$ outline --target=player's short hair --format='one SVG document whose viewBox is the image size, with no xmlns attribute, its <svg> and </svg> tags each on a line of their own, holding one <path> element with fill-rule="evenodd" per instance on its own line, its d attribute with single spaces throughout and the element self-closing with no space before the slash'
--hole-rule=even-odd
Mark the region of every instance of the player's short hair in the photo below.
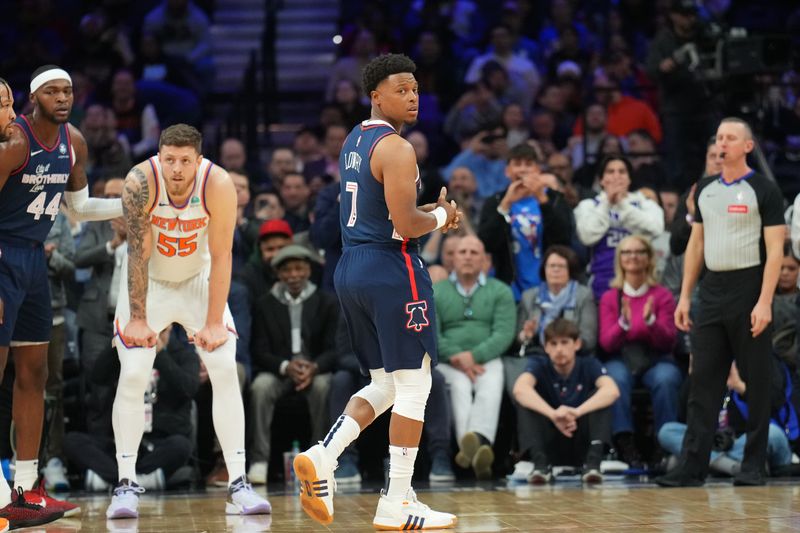
<svg viewBox="0 0 800 533">
<path fill-rule="evenodd" d="M 10 85 L 9 84 L 4 78 L 0 77 L 0 85 L 2 85 L 8 88 L 9 93 L 11 93 Z"/>
<path fill-rule="evenodd" d="M 513 160 L 531 161 L 537 164 L 541 164 L 541 161 L 535 148 L 534 148 L 526 142 L 521 143 L 516 145 L 509 150 L 507 158 L 507 162 L 509 163 Z"/>
<path fill-rule="evenodd" d="M 746 139 L 753 139 L 753 132 L 748 122 L 741 118 L 732 116 L 723 118 L 720 122 L 720 126 L 721 124 L 730 123 L 739 124 L 743 126 L 745 130 L 746 134 Z"/>
<path fill-rule="evenodd" d="M 159 150 L 164 146 L 170 146 L 183 147 L 187 146 L 195 148 L 198 154 L 202 154 L 202 134 L 195 128 L 187 124 L 180 123 L 168 127 L 162 131 L 159 141 Z"/>
<path fill-rule="evenodd" d="M 559 338 L 569 338 L 575 341 L 579 339 L 579 329 L 576 323 L 570 320 L 563 318 L 557 318 L 545 327 L 544 332 L 545 343 L 546 343 Z"/>
<path fill-rule="evenodd" d="M 372 60 L 364 67 L 362 75 L 362 85 L 365 92 L 368 96 L 377 86 L 377 85 L 390 76 L 394 74 L 403 73 L 414 73 L 416 70 L 416 64 L 407 56 L 403 54 L 385 54 L 377 57 Z"/>
</svg>

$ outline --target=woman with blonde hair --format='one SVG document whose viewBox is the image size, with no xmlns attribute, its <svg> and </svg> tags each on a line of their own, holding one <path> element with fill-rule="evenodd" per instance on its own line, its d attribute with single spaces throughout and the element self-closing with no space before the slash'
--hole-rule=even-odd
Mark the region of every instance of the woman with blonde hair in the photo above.
<svg viewBox="0 0 800 533">
<path fill-rule="evenodd" d="M 631 411 L 631 393 L 634 386 L 640 383 L 650 390 L 653 404 L 654 430 L 656 434 L 664 423 L 676 420 L 679 390 L 683 375 L 673 360 L 672 351 L 676 336 L 674 320 L 675 301 L 670 291 L 657 283 L 654 275 L 656 260 L 653 247 L 645 236 L 632 235 L 622 239 L 617 247 L 614 260 L 615 276 L 610 284 L 611 288 L 602 295 L 599 306 L 599 344 L 609 357 L 605 367 L 620 389 L 620 397 L 612 407 L 612 428 L 615 444 L 624 461 L 638 467 L 641 461 L 633 441 L 633 423 Z"/>
</svg>

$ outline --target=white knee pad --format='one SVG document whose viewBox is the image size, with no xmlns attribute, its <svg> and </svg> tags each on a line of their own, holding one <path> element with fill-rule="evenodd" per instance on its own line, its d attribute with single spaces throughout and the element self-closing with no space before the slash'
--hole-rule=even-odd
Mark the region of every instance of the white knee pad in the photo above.
<svg viewBox="0 0 800 533">
<path fill-rule="evenodd" d="M 392 412 L 413 420 L 424 421 L 424 413 L 432 382 L 430 363 L 430 358 L 426 353 L 421 368 L 417 369 L 405 369 L 392 372 L 396 394 L 395 402 Z"/>
<path fill-rule="evenodd" d="M 383 369 L 377 369 L 375 370 L 370 370 L 371 380 L 370 384 L 366 386 L 354 394 L 353 397 L 358 397 L 368 402 L 372 407 L 375 413 L 376 418 L 388 409 L 395 401 L 395 389 L 394 382 L 391 375 L 386 373 Z"/>
</svg>

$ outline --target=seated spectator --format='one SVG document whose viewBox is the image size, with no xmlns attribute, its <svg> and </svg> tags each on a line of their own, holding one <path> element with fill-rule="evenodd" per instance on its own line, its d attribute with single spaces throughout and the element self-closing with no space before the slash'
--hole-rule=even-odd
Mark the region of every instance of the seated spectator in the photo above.
<svg viewBox="0 0 800 533">
<path fill-rule="evenodd" d="M 190 65 L 200 79 L 212 80 L 214 76 L 211 41 L 210 22 L 207 15 L 192 0 L 164 0 L 144 17 L 142 35 L 152 35 L 157 39 L 165 56 L 179 60 Z"/>
<path fill-rule="evenodd" d="M 635 130 L 627 136 L 628 155 L 634 170 L 632 177 L 632 189 L 647 187 L 658 190 L 668 185 L 666 171 L 660 160 L 655 141 L 647 130 Z"/>
<path fill-rule="evenodd" d="M 449 385 L 457 440 L 460 448 L 455 461 L 462 468 L 472 467 L 478 479 L 491 479 L 494 454 L 492 447 L 497 429 L 503 390 L 503 366 L 501 356 L 512 342 L 514 333 L 514 300 L 510 288 L 502 282 L 485 276 L 482 271 L 486 253 L 482 243 L 475 235 L 460 238 L 456 254 L 454 271 L 448 280 L 438 282 L 434 287 L 434 296 L 436 304 L 439 356 L 441 364 L 437 367 Z"/>
<path fill-rule="evenodd" d="M 542 251 L 553 244 L 570 244 L 571 213 L 561 193 L 547 187 L 546 175 L 541 173 L 539 160 L 534 149 L 526 143 L 515 147 L 510 151 L 505 169 L 506 189 L 488 198 L 483 205 L 478 234 L 491 254 L 496 278 L 512 286 L 517 301 L 524 290 L 539 286 Z"/>
<path fill-rule="evenodd" d="M 360 85 L 349 79 L 342 79 L 336 84 L 332 102 L 338 105 L 342 111 L 345 121 L 345 125 L 349 130 L 362 121 L 370 118 L 370 109 L 361 102 L 360 95 Z"/>
<path fill-rule="evenodd" d="M 272 151 L 267 169 L 268 171 L 269 184 L 275 191 L 279 190 L 285 176 L 298 171 L 298 162 L 292 149 L 287 147 L 277 147 Z"/>
<path fill-rule="evenodd" d="M 281 199 L 277 192 L 273 191 L 270 187 L 262 187 L 255 191 L 253 199 L 253 215 L 255 220 L 262 223 L 269 220 L 274 220 L 283 219 L 285 215 L 285 210 Z"/>
<path fill-rule="evenodd" d="M 477 179 L 471 170 L 466 167 L 458 167 L 452 171 L 448 185 L 448 196 L 451 196 L 456 202 L 460 211 L 465 215 L 461 219 L 460 224 L 464 226 L 470 232 L 474 232 L 478 225 L 483 202 L 477 195 Z"/>
<path fill-rule="evenodd" d="M 784 246 L 784 250 L 779 280 L 776 293 L 773 300 L 773 309 L 772 332 L 773 350 L 786 364 L 795 369 L 800 368 L 800 358 L 798 354 L 797 324 L 798 318 L 798 296 L 800 292 L 798 285 L 798 276 L 800 272 L 800 261 L 793 253 L 791 243 L 787 241 Z"/>
<path fill-rule="evenodd" d="M 260 296 L 266 294 L 277 280 L 274 270 L 271 263 L 279 251 L 293 242 L 293 232 L 287 222 L 281 219 L 266 220 L 261 225 L 259 231 L 256 251 L 249 258 L 242 270 L 241 280 L 254 300 Z"/>
<path fill-rule="evenodd" d="M 223 140 L 219 148 L 219 165 L 229 171 L 244 171 L 250 178 L 253 187 L 264 185 L 267 179 L 257 161 L 253 161 L 248 157 L 244 143 L 236 138 L 230 137 Z"/>
<path fill-rule="evenodd" d="M 292 145 L 292 149 L 301 166 L 307 179 L 309 178 L 305 171 L 305 166 L 310 163 L 318 160 L 323 156 L 320 142 L 322 136 L 320 132 L 316 129 L 304 125 L 295 135 Z"/>
<path fill-rule="evenodd" d="M 603 294 L 599 306 L 599 340 L 601 348 L 610 356 L 605 367 L 620 389 L 620 398 L 612 408 L 613 417 L 612 426 L 616 446 L 624 461 L 635 468 L 641 466 L 641 460 L 633 439 L 633 420 L 631 410 L 631 394 L 634 386 L 640 383 L 650 390 L 653 407 L 654 429 L 656 434 L 664 424 L 676 420 L 678 393 L 683 377 L 672 356 L 677 331 L 674 322 L 675 301 L 669 290 L 658 284 L 654 278 L 655 260 L 653 248 L 647 238 L 633 234 L 621 240 L 617 248 L 614 260 L 615 276 L 611 283 L 611 288 Z"/>
<path fill-rule="evenodd" d="M 252 253 L 258 234 L 259 225 L 257 221 L 251 219 L 246 216 L 250 205 L 250 197 L 249 177 L 244 170 L 230 170 L 229 174 L 237 191 L 237 218 L 234 233 L 232 256 L 232 276 L 239 277 L 244 267 Z"/>
<path fill-rule="evenodd" d="M 121 69 L 114 74 L 111 87 L 111 106 L 116 118 L 117 130 L 128 139 L 132 159 L 137 161 L 155 154 L 157 152 L 160 133 L 161 129 L 155 107 L 151 104 L 143 101 L 138 96 L 134 78 L 132 72 L 126 69 Z"/>
<path fill-rule="evenodd" d="M 590 266 L 592 289 L 597 302 L 607 290 L 615 272 L 614 255 L 617 245 L 624 237 L 633 233 L 641 234 L 648 238 L 655 238 L 664 231 L 664 223 L 663 212 L 659 206 L 638 192 L 630 192 L 630 179 L 632 168 L 629 161 L 623 156 L 608 156 L 601 164 L 599 175 L 602 192 L 594 198 L 581 201 L 574 212 L 577 234 L 582 244 L 592 248 L 592 256 Z"/>
<path fill-rule="evenodd" d="M 350 49 L 347 54 L 340 57 L 332 67 L 326 92 L 325 97 L 327 101 L 332 101 L 336 91 L 339 81 L 344 80 L 349 80 L 361 89 L 361 75 L 363 69 L 369 61 L 375 57 L 376 53 L 376 42 L 373 32 L 365 28 L 360 28 L 353 41 Z"/>
<path fill-rule="evenodd" d="M 285 210 L 284 220 L 288 222 L 294 233 L 297 233 L 308 230 L 310 226 L 310 207 L 309 203 L 310 199 L 311 191 L 302 174 L 298 172 L 293 172 L 285 175 L 278 190 Z"/>
<path fill-rule="evenodd" d="M 188 461 L 192 452 L 192 402 L 199 385 L 199 359 L 195 351 L 173 326 L 168 326 L 158 337 L 152 377 L 145 395 L 145 412 L 150 412 L 150 422 L 146 424 L 137 459 L 137 482 L 146 490 L 162 490 L 168 487 L 171 476 Z M 103 423 L 90 433 L 69 432 L 64 438 L 64 453 L 71 465 L 84 476 L 86 491 L 107 491 L 118 482 L 117 465 L 111 419 L 113 394 L 105 399 Z M 120 367 L 116 351 L 108 345 L 99 356 L 89 375 L 92 383 L 105 386 L 118 380 Z"/>
<path fill-rule="evenodd" d="M 311 441 L 318 441 L 324 437 L 328 421 L 326 406 L 331 372 L 336 358 L 335 339 L 339 310 L 338 303 L 335 296 L 317 289 L 316 285 L 309 281 L 313 256 L 305 247 L 291 244 L 283 249 L 270 261 L 279 279 L 270 290 L 255 301 L 253 313 L 252 336 L 252 358 L 254 377 L 251 387 L 250 416 L 252 427 L 251 465 L 247 473 L 251 482 L 261 484 L 266 483 L 271 450 L 271 426 L 276 404 L 280 398 L 293 393 L 300 393 L 307 399 L 312 426 Z"/>
<path fill-rule="evenodd" d="M 455 477 L 451 465 L 451 453 L 452 425 L 446 381 L 436 367 L 431 369 L 432 381 L 430 395 L 425 407 L 423 432 L 431 462 L 429 477 L 430 482 L 454 481 Z M 350 339 L 344 319 L 341 317 L 337 328 L 336 343 L 337 360 L 335 371 L 331 379 L 331 393 L 329 403 L 330 419 L 331 425 L 340 416 L 351 396 L 370 383 L 370 378 L 362 373 Z M 362 480 L 359 465 L 359 452 L 354 442 L 347 447 L 339 458 L 335 476 L 336 482 L 340 484 L 358 483 Z"/>
<path fill-rule="evenodd" d="M 593 357 L 575 357 L 581 346 L 577 324 L 559 317 L 544 329 L 546 358 L 541 356 L 532 357 L 526 371 L 516 381 L 513 392 L 515 400 L 523 407 L 520 411 L 520 447 L 533 464 L 529 468 L 528 480 L 535 484 L 549 483 L 553 478 L 551 464 L 583 466 L 583 481 L 587 483 L 600 483 L 604 480 L 599 468 L 606 446 L 610 441 L 611 414 L 610 407 L 620 395 L 618 388 L 599 361 Z"/>
<path fill-rule="evenodd" d="M 580 186 L 582 194 L 581 199 L 591 198 L 602 190 L 600 183 L 602 176 L 600 169 L 602 163 L 606 157 L 614 155 L 624 155 L 625 151 L 621 139 L 610 134 L 603 137 L 599 145 L 597 156 L 592 161 L 588 161 L 574 171 L 573 182 Z"/>
<path fill-rule="evenodd" d="M 553 114 L 556 124 L 556 128 L 553 141 L 559 149 L 563 148 L 572 134 L 572 131 L 575 120 L 575 116 L 568 108 L 567 93 L 558 83 L 551 83 L 544 86 L 537 97 L 535 111 L 544 110 Z"/>
<path fill-rule="evenodd" d="M 478 132 L 492 128 L 501 123 L 502 115 L 502 104 L 484 81 L 478 81 L 458 99 L 447 114 L 443 127 L 444 132 L 454 141 L 461 143 Z"/>
<path fill-rule="evenodd" d="M 418 204 L 435 203 L 439 196 L 441 187 L 446 185 L 439 172 L 439 168 L 430 156 L 431 154 L 427 137 L 423 131 L 419 130 L 412 130 L 405 137 L 414 149 L 417 160 L 417 167 L 419 172 L 420 184 L 420 189 L 418 193 Z M 458 207 L 461 208 L 460 202 Z"/>
<path fill-rule="evenodd" d="M 326 127 L 323 139 L 322 153 L 320 158 L 305 163 L 302 171 L 309 185 L 316 179 L 326 178 L 329 181 L 331 177 L 337 182 L 339 178 L 339 156 L 343 145 L 349 132 L 343 125 L 336 124 Z"/>
<path fill-rule="evenodd" d="M 540 145 L 545 156 L 557 153 L 558 149 L 555 138 L 556 130 L 555 114 L 545 109 L 536 110 L 531 116 L 530 121 L 530 138 L 534 140 Z"/>
<path fill-rule="evenodd" d="M 325 261 L 323 267 L 322 280 L 320 288 L 335 295 L 334 276 L 335 270 L 342 253 L 342 246 L 341 231 L 339 219 L 340 195 L 340 185 L 337 181 L 324 187 L 317 196 L 313 213 L 312 222 L 309 229 L 309 239 L 313 247 L 324 252 Z"/>
<path fill-rule="evenodd" d="M 746 393 L 747 386 L 738 371 L 736 363 L 733 361 L 727 380 L 727 392 L 718 417 L 718 424 L 710 457 L 709 467 L 712 471 L 730 476 L 734 476 L 740 471 L 747 439 L 746 433 L 748 416 L 746 401 L 742 398 Z M 783 363 L 774 357 L 770 357 L 769 363 L 772 367 L 771 380 L 773 402 L 767 440 L 767 463 L 773 475 L 789 466 L 792 461 L 792 450 L 789 439 L 796 440 L 800 437 L 798 429 L 796 408 L 786 400 L 787 387 L 792 390 L 791 377 Z M 677 420 L 663 425 L 658 433 L 658 442 L 665 451 L 676 458 L 680 456 L 683 448 L 684 437 L 687 429 L 686 420 L 689 386 L 683 386 Z M 795 421 L 791 424 L 791 414 L 794 408 Z M 686 381 L 687 385 L 692 378 L 691 373 Z M 677 461 L 672 460 L 671 464 L 676 465 Z"/>
<path fill-rule="evenodd" d="M 113 111 L 100 104 L 91 104 L 87 109 L 80 127 L 86 141 L 88 153 L 85 169 L 90 182 L 115 176 L 125 176 L 131 167 L 130 148 L 127 137 L 117 132 L 116 125 L 116 118 Z"/>
<path fill-rule="evenodd" d="M 599 103 L 592 103 L 585 109 L 586 125 L 586 133 L 581 126 L 580 135 L 577 131 L 577 122 L 576 125 L 576 131 L 573 131 L 573 136 L 569 139 L 567 147 L 572 161 L 573 166 L 576 170 L 587 163 L 595 163 L 601 159 L 600 146 L 602 142 L 609 133 L 607 129 L 607 113 L 605 107 Z"/>
<path fill-rule="evenodd" d="M 526 117 L 523 107 L 516 103 L 508 103 L 503 107 L 501 123 L 507 132 L 507 146 L 513 146 L 525 142 L 530 136 L 530 132 L 526 126 Z"/>
<path fill-rule="evenodd" d="M 564 196 L 565 200 L 572 210 L 575 208 L 580 200 L 592 195 L 591 191 L 587 191 L 582 187 L 573 181 L 574 172 L 568 155 L 558 152 L 556 152 L 548 156 L 545 169 L 556 177 L 560 184 L 559 189 Z"/>
</svg>

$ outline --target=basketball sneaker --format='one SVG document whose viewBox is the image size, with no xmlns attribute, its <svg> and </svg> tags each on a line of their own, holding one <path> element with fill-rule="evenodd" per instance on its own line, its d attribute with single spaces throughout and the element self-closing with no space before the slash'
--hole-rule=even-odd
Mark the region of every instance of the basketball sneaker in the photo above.
<svg viewBox="0 0 800 533">
<path fill-rule="evenodd" d="M 64 501 L 53 498 L 47 493 L 44 484 L 44 480 L 40 478 L 35 488 L 29 491 L 25 491 L 24 494 L 26 501 L 40 505 L 51 510 L 63 512 L 63 517 L 72 517 L 81 514 L 81 508 L 77 505 Z"/>
<path fill-rule="evenodd" d="M 19 487 L 16 493 L 12 495 L 12 503 L 1 509 L 0 510 L 0 517 L 7 522 L 8 529 L 16 529 L 43 525 L 59 519 L 63 517 L 63 512 L 52 509 L 26 501 L 23 490 Z"/>
<path fill-rule="evenodd" d="M 246 475 L 242 475 L 233 482 L 228 489 L 229 498 L 226 504 L 226 514 L 231 515 L 252 515 L 267 514 L 271 513 L 271 505 L 266 499 L 259 495 L 254 491 L 252 486 L 248 481 Z"/>
<path fill-rule="evenodd" d="M 4 518 L 0 518 L 0 533 L 5 533 L 9 531 L 9 529 L 10 525 L 8 520 Z"/>
<path fill-rule="evenodd" d="M 107 509 L 106 514 L 107 518 L 111 519 L 132 518 L 138 518 L 138 512 L 139 494 L 145 493 L 145 489 L 138 485 L 137 483 L 125 478 L 118 483 L 113 492 L 112 502 Z"/>
<path fill-rule="evenodd" d="M 336 482 L 334 476 L 334 472 L 338 465 L 337 461 L 331 461 L 326 450 L 321 443 L 295 456 L 293 465 L 296 477 L 300 486 L 301 506 L 310 517 L 322 524 L 330 524 L 333 520 L 334 509 L 333 504 L 333 494 L 336 488 Z"/>
<path fill-rule="evenodd" d="M 428 506 L 418 501 L 414 489 L 409 489 L 404 500 L 400 501 L 392 501 L 387 498 L 384 491 L 381 491 L 381 496 L 373 522 L 373 527 L 378 530 L 416 530 L 453 528 L 457 522 L 457 517 L 453 514 L 434 511 Z"/>
</svg>

